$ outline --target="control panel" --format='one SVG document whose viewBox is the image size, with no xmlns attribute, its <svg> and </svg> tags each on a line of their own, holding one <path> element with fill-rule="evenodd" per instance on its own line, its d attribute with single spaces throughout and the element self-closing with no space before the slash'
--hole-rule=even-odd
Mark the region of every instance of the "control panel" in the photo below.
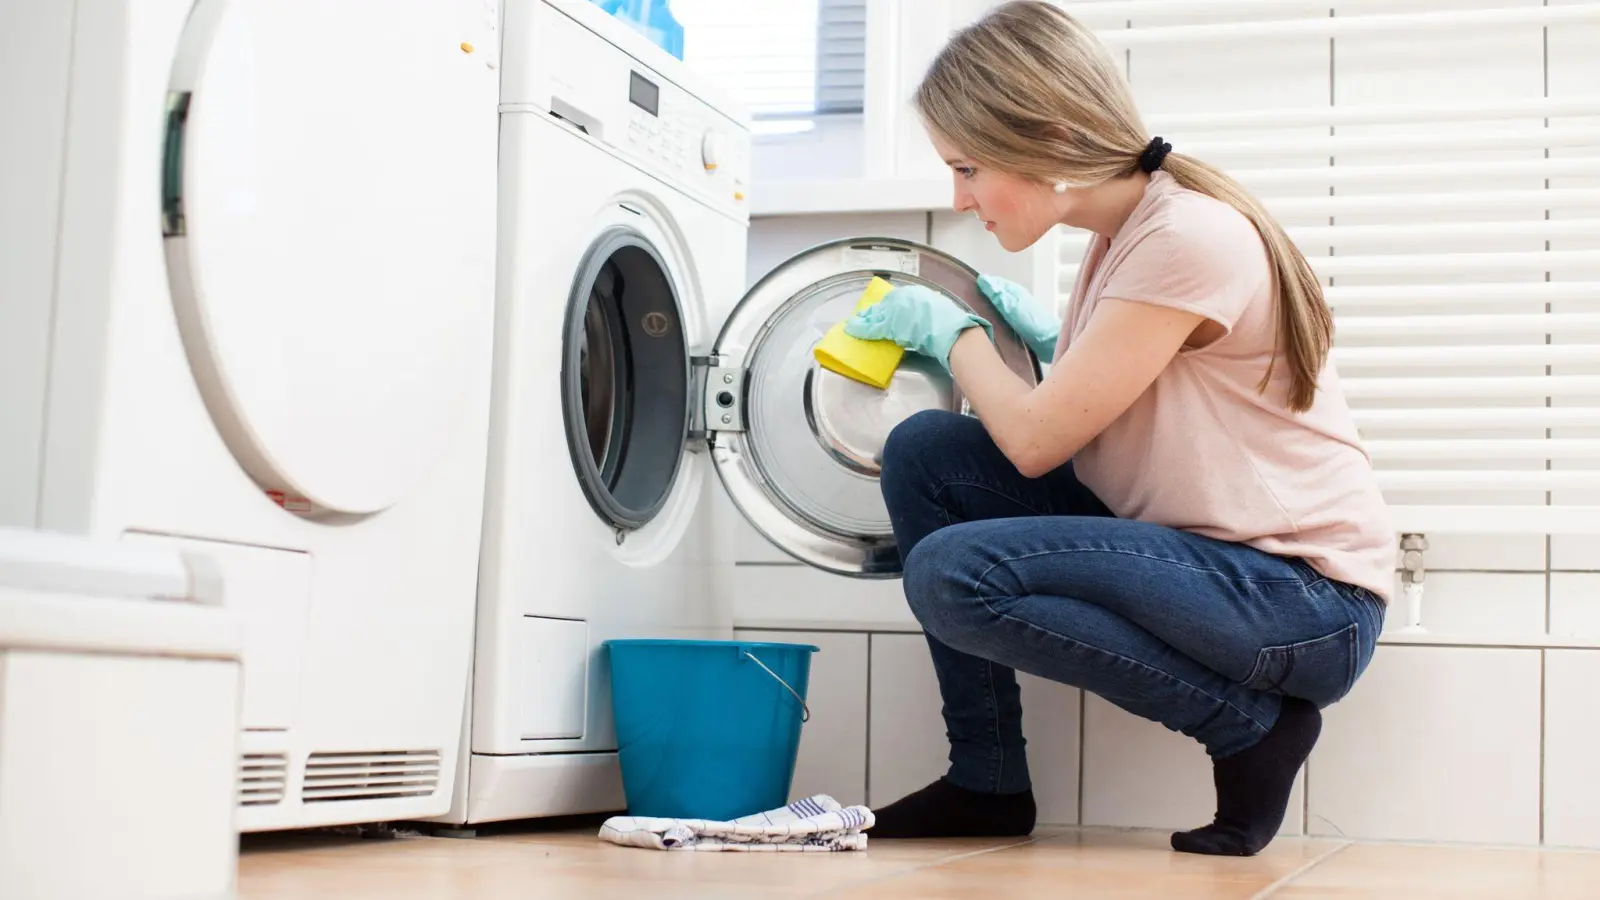
<svg viewBox="0 0 1600 900">
<path fill-rule="evenodd" d="M 593 23 L 597 29 L 616 30 L 615 43 L 544 3 L 523 3 L 507 6 L 501 112 L 536 111 L 556 116 L 572 128 L 605 145 L 682 190 L 740 217 L 748 215 L 748 187 L 750 179 L 750 135 L 747 127 L 619 46 L 637 38 L 625 26 L 604 16 Z M 513 53 L 514 42 L 526 49 Z"/>
<path fill-rule="evenodd" d="M 666 91 L 648 75 L 630 70 L 628 90 L 630 109 L 626 144 L 630 150 L 680 178 L 702 183 L 727 184 L 735 189 L 734 201 L 740 201 L 748 159 L 748 138 L 744 131 L 668 85 Z"/>
</svg>

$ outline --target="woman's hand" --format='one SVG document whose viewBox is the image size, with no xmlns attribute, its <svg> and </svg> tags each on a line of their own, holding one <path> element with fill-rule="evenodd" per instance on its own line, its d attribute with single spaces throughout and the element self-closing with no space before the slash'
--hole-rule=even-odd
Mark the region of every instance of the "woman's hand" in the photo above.
<svg viewBox="0 0 1600 900">
<path fill-rule="evenodd" d="M 992 328 L 988 322 L 962 308 L 950 297 L 922 285 L 908 285 L 894 288 L 877 303 L 855 315 L 845 323 L 845 332 L 855 338 L 866 340 L 889 340 L 907 349 L 933 358 L 948 370 L 950 350 L 964 330 L 981 326 L 992 340 Z"/>
<path fill-rule="evenodd" d="M 1020 285 L 998 276 L 985 275 L 978 278 L 977 284 L 981 292 L 995 307 L 1008 324 L 1023 340 L 1041 362 L 1049 363 L 1054 359 L 1056 346 L 1062 323 L 1050 310 L 1036 300 Z"/>
</svg>

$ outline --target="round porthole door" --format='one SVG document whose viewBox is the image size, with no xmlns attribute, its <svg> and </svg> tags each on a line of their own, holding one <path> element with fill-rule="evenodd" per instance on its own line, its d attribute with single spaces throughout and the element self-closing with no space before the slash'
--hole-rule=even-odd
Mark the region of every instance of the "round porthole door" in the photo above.
<svg viewBox="0 0 1600 900">
<path fill-rule="evenodd" d="M 689 354 L 681 300 L 667 264 L 657 246 L 642 231 L 617 224 L 604 230 L 589 246 L 573 283 L 564 324 L 561 376 L 564 421 L 574 471 L 591 506 L 620 536 L 648 525 L 668 501 L 678 476 L 689 428 L 691 383 Z"/>
<path fill-rule="evenodd" d="M 791 258 L 764 277 L 739 303 L 722 329 L 704 376 L 699 417 L 709 435 L 715 466 L 736 508 L 773 544 L 800 561 L 833 573 L 869 578 L 898 577 L 902 567 L 878 481 L 883 443 L 893 427 L 923 409 L 969 412 L 965 399 L 944 368 L 924 357 L 908 353 L 885 390 L 869 386 L 820 367 L 811 351 L 829 328 L 849 315 L 872 278 L 881 277 L 895 285 L 918 284 L 938 290 L 992 323 L 997 348 L 1007 365 L 1030 385 L 1039 383 L 1039 363 L 977 288 L 977 272 L 953 257 L 917 243 L 891 239 L 858 238 L 821 245 Z"/>
<path fill-rule="evenodd" d="M 175 316 L 197 388 L 224 443 L 258 487 L 289 509 L 315 517 L 373 516 L 401 502 L 431 479 L 461 429 L 474 394 L 486 390 L 493 324 L 497 74 L 460 49 L 461 17 L 448 3 L 198 0 L 191 12 L 169 83 L 161 224 Z"/>
</svg>

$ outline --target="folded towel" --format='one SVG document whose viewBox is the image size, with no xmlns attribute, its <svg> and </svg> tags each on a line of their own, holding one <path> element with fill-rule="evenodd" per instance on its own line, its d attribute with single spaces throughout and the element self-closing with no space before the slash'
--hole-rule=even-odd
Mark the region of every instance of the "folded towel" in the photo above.
<svg viewBox="0 0 1600 900">
<path fill-rule="evenodd" d="M 864 806 L 844 807 L 828 795 L 816 795 L 777 809 L 729 821 L 619 816 L 608 819 L 602 826 L 599 838 L 618 845 L 660 850 L 768 852 L 828 852 L 866 849 L 867 837 L 863 832 L 874 824 L 874 814 Z"/>
</svg>

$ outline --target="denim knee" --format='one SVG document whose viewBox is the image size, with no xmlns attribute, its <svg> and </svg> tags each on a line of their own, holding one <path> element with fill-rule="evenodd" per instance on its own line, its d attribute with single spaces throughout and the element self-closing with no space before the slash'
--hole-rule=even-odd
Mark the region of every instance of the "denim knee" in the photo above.
<svg viewBox="0 0 1600 900">
<path fill-rule="evenodd" d="M 903 420 L 892 429 L 886 438 L 881 453 L 880 465 L 881 469 L 880 478 L 885 481 L 901 481 L 921 468 L 931 447 L 939 442 L 941 433 L 949 428 L 949 419 L 963 417 L 943 410 L 922 410 Z"/>
<path fill-rule="evenodd" d="M 981 626 L 989 617 L 988 609 L 979 597 L 973 563 L 973 546 L 960 534 L 963 530 L 959 525 L 944 528 L 930 534 L 913 549 L 907 558 L 903 578 L 906 597 L 914 616 L 928 634 L 952 646 L 960 646 L 962 633 Z"/>
</svg>

